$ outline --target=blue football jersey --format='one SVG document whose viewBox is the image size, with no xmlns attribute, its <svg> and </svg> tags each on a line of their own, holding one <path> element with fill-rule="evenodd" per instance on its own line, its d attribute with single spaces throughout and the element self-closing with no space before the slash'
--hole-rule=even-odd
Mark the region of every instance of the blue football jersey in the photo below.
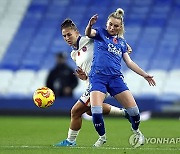
<svg viewBox="0 0 180 154">
<path fill-rule="evenodd" d="M 97 28 L 96 31 L 96 36 L 91 38 L 94 39 L 94 52 L 90 76 L 92 76 L 97 73 L 99 74 L 108 75 L 122 75 L 121 71 L 121 63 L 122 55 L 127 51 L 127 47 L 126 42 L 123 38 L 119 38 L 109 35 L 106 29 L 102 28 Z"/>
</svg>

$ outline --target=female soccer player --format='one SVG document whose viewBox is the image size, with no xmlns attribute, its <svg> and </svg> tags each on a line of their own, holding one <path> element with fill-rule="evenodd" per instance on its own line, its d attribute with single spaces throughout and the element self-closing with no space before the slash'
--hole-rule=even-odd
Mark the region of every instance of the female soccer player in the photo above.
<svg viewBox="0 0 180 154">
<path fill-rule="evenodd" d="M 77 71 L 76 69 L 76 74 L 80 79 L 85 80 L 86 80 L 87 84 L 87 88 L 84 93 L 72 108 L 71 111 L 71 119 L 70 126 L 67 139 L 66 139 L 55 145 L 56 146 L 72 146 L 76 145 L 76 138 L 81 128 L 82 122 L 82 114 L 86 112 L 91 111 L 90 108 L 90 100 L 89 83 L 88 74 L 89 74 L 92 62 L 93 54 L 93 49 L 94 45 L 93 40 L 85 36 L 81 36 L 75 24 L 70 19 L 66 19 L 61 25 L 61 29 L 62 35 L 66 43 L 72 47 L 71 57 L 75 62 L 78 67 Z M 103 109 L 103 114 L 116 115 L 124 116 L 128 119 L 128 115 L 126 111 L 126 110 L 115 107 L 105 103 L 102 105 Z M 129 45 L 129 52 L 133 51 L 132 50 Z"/>
<path fill-rule="evenodd" d="M 124 27 L 123 19 L 124 11 L 119 8 L 114 12 L 110 14 L 107 20 L 106 29 L 102 28 L 93 29 L 92 27 L 96 22 L 99 16 L 97 15 L 92 16 L 87 25 L 85 32 L 86 35 L 94 40 L 94 53 L 92 65 L 89 77 L 91 87 L 90 89 L 90 93 L 91 109 L 94 126 L 99 135 L 99 138 L 93 146 L 99 147 L 106 142 L 106 138 L 105 129 L 102 112 L 102 107 L 105 96 L 107 92 L 112 96 L 118 100 L 127 111 L 130 117 L 131 122 L 132 126 L 132 130 L 138 138 L 138 144 L 144 144 L 144 137 L 139 129 L 140 119 L 139 110 L 134 98 L 126 85 L 123 80 L 123 76 L 120 70 L 121 68 L 121 59 L 123 59 L 128 67 L 135 72 L 143 77 L 147 80 L 150 86 L 155 86 L 155 82 L 152 76 L 148 74 L 140 68 L 137 64 L 132 61 L 127 52 L 127 46 L 125 40 L 123 39 Z"/>
</svg>

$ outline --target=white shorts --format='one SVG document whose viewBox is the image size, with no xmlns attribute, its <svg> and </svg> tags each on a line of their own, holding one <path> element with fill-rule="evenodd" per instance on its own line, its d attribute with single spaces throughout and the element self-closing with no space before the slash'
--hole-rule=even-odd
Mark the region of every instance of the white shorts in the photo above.
<svg viewBox="0 0 180 154">
<path fill-rule="evenodd" d="M 83 94 L 79 99 L 80 103 L 81 102 L 86 106 L 90 107 L 91 106 L 90 101 L 90 83 L 87 88 Z M 105 97 L 106 99 L 109 95 L 109 93 L 106 93 L 106 97 Z"/>
<path fill-rule="evenodd" d="M 88 84 L 88 86 L 83 94 L 80 98 L 79 101 L 83 103 L 84 104 L 86 104 L 84 105 L 89 107 L 90 105 L 90 87 Z"/>
</svg>

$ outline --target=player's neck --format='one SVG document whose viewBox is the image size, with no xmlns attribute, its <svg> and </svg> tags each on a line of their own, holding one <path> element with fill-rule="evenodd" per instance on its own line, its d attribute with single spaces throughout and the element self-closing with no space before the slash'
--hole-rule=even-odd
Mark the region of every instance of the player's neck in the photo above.
<svg viewBox="0 0 180 154">
<path fill-rule="evenodd" d="M 72 46 L 73 48 L 77 48 L 77 44 L 73 44 Z"/>
<path fill-rule="evenodd" d="M 78 49 L 79 47 L 79 42 L 81 38 L 80 34 L 77 38 L 76 42 L 72 45 L 73 48 Z"/>
</svg>

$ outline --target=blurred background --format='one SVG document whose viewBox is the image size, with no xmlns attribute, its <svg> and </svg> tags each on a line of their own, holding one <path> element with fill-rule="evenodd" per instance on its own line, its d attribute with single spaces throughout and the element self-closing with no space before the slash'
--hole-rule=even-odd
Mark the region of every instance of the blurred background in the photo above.
<svg viewBox="0 0 180 154">
<path fill-rule="evenodd" d="M 107 17 L 113 11 L 120 7 L 124 9 L 125 13 L 125 37 L 127 41 L 133 49 L 131 56 L 134 61 L 141 67 L 153 75 L 157 83 L 157 87 L 150 87 L 144 79 L 128 69 L 123 65 L 123 73 L 128 86 L 134 95 L 139 106 L 141 112 L 145 111 L 155 116 L 171 116 L 180 117 L 180 27 L 180 0 L 105 0 L 101 1 L 95 0 L 0 0 L 0 115 L 30 114 L 59 115 L 64 114 L 69 115 L 70 109 L 79 97 L 84 91 L 84 82 L 79 80 L 72 97 L 61 97 L 57 98 L 53 106 L 45 110 L 40 109 L 35 106 L 32 100 L 33 92 L 38 88 L 46 85 L 46 80 L 50 71 L 55 65 L 55 55 L 60 52 L 67 52 L 67 64 L 73 69 L 77 68 L 70 57 L 71 48 L 66 44 L 61 36 L 60 25 L 65 18 L 71 18 L 75 23 L 83 36 L 85 27 L 90 17 L 96 13 L 100 16 L 96 26 L 105 25 Z M 119 106 L 117 102 L 112 98 L 108 98 L 107 102 L 117 106 Z"/>
</svg>

